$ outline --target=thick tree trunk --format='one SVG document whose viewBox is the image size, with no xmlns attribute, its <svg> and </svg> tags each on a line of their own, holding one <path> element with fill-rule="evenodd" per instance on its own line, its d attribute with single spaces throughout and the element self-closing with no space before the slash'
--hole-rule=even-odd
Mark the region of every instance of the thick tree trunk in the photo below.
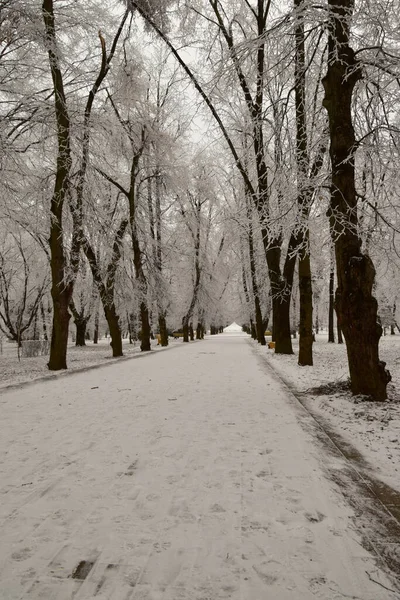
<svg viewBox="0 0 400 600">
<path fill-rule="evenodd" d="M 53 320 L 49 362 L 48 366 L 50 370 L 59 370 L 67 368 L 66 357 L 67 353 L 68 333 L 70 315 L 68 310 L 73 288 L 72 283 L 67 284 L 65 274 L 67 262 L 64 249 L 62 219 L 63 208 L 69 185 L 69 175 L 71 167 L 70 123 L 63 83 L 63 79 L 59 63 L 54 17 L 53 0 L 43 0 L 42 12 L 45 28 L 50 67 L 54 91 L 58 147 L 56 174 L 53 195 L 50 208 L 51 215 L 50 224 L 50 263 L 52 278 L 52 285 L 51 292 L 53 303 Z"/>
<path fill-rule="evenodd" d="M 50 356 L 48 366 L 49 370 L 55 370 L 67 369 L 67 360 L 66 362 L 68 339 L 70 314 L 68 309 L 70 298 L 69 290 L 65 290 L 61 292 L 52 288 L 53 308 L 53 321 L 51 342 L 50 349 Z"/>
<path fill-rule="evenodd" d="M 77 320 L 75 318 L 74 322 L 76 327 L 76 346 L 86 346 L 86 336 L 87 320 L 88 319 L 85 318 Z"/>
<path fill-rule="evenodd" d="M 108 326 L 111 338 L 111 342 L 110 345 L 112 349 L 112 357 L 119 357 L 123 356 L 121 327 L 120 329 L 119 319 L 114 303 L 110 303 L 109 305 L 105 304 L 104 307 L 104 311 Z"/>
<path fill-rule="evenodd" d="M 195 337 L 194 339 L 194 334 L 193 325 L 191 322 L 189 325 L 189 333 L 190 341 L 194 341 Z"/>
<path fill-rule="evenodd" d="M 290 332 L 290 296 L 285 296 L 281 297 L 273 298 L 272 302 L 273 310 L 273 339 L 275 342 L 275 352 L 279 354 L 293 354 L 292 342 Z"/>
<path fill-rule="evenodd" d="M 114 300 L 115 280 L 118 264 L 121 257 L 121 247 L 123 238 L 128 224 L 128 220 L 123 220 L 115 235 L 112 255 L 110 261 L 107 266 L 107 273 L 105 283 L 103 282 L 99 265 L 97 261 L 96 255 L 87 239 L 82 235 L 82 248 L 88 260 L 92 272 L 93 278 L 97 286 L 110 333 L 113 357 L 118 357 L 123 355 L 122 348 L 122 336 Z"/>
<path fill-rule="evenodd" d="M 248 238 L 249 258 L 250 266 L 251 282 L 255 311 L 255 317 L 256 339 L 262 345 L 266 345 L 261 307 L 260 303 L 259 290 L 257 279 L 253 233 L 253 215 L 250 200 L 246 194 L 246 202 L 248 225 Z"/>
<path fill-rule="evenodd" d="M 353 0 L 329 0 L 330 26 L 328 46 L 328 69 L 323 81 L 325 92 L 324 105 L 328 112 L 331 144 L 330 149 L 332 168 L 331 199 L 329 215 L 331 228 L 334 235 L 338 284 L 335 303 L 338 322 L 345 336 L 352 392 L 368 396 L 379 402 L 387 398 L 386 387 L 391 378 L 389 373 L 385 368 L 385 363 L 379 360 L 378 346 L 382 331 L 381 327 L 377 322 L 377 303 L 372 293 L 375 276 L 375 269 L 370 257 L 362 253 L 358 229 L 357 200 L 355 188 L 355 138 L 351 112 L 353 88 L 362 76 L 361 69 L 349 44 L 350 36 L 350 20 L 352 16 Z"/>
<path fill-rule="evenodd" d="M 312 303 L 312 294 L 311 271 L 309 248 L 305 248 L 301 253 L 299 260 L 299 281 L 300 303 L 300 319 L 299 332 L 300 338 L 299 349 L 298 364 L 302 366 L 313 366 L 313 356 L 312 347 L 313 343 L 312 322 L 312 314 L 313 310 Z"/>
<path fill-rule="evenodd" d="M 312 345 L 313 341 L 312 326 L 312 290 L 308 219 L 312 198 L 312 194 L 309 189 L 308 176 L 309 162 L 306 117 L 306 101 L 305 78 L 306 73 L 305 58 L 305 40 L 303 15 L 300 11 L 304 0 L 294 0 L 294 6 L 298 11 L 295 32 L 296 49 L 295 60 L 295 97 L 296 119 L 296 150 L 297 172 L 298 202 L 298 212 L 301 219 L 300 228 L 297 235 L 299 250 L 299 298 L 300 302 L 299 337 L 299 349 L 298 364 L 302 366 L 313 366 L 313 360 Z"/>
<path fill-rule="evenodd" d="M 141 343 L 140 347 L 141 351 L 151 351 L 151 331 L 149 315 L 149 312 L 146 301 L 142 301 L 140 304 L 141 330 L 142 334 L 141 335 Z"/>
<path fill-rule="evenodd" d="M 201 323 L 202 322 L 198 322 L 196 329 L 196 340 L 201 340 L 204 338 L 203 327 Z"/>
<path fill-rule="evenodd" d="M 334 324 L 334 276 L 333 263 L 331 269 L 329 280 L 329 304 L 328 327 L 328 343 L 335 343 Z"/>
<path fill-rule="evenodd" d="M 160 342 L 162 347 L 164 347 L 168 346 L 168 334 L 165 315 L 161 313 L 158 318 L 159 329 L 160 335 Z"/>
<path fill-rule="evenodd" d="M 295 253 L 297 237 L 292 233 L 290 240 L 284 267 L 283 274 L 282 273 L 280 264 L 281 252 L 281 245 L 279 241 L 267 251 L 267 259 L 271 286 L 272 308 L 272 338 L 275 343 L 275 353 L 280 354 L 293 354 L 292 342 L 290 330 L 290 307 L 294 273 L 296 261 Z M 265 229 L 262 236 L 267 235 Z"/>
<path fill-rule="evenodd" d="M 96 312 L 95 314 L 94 327 L 93 344 L 98 344 L 99 334 L 99 303 L 97 302 Z"/>
<path fill-rule="evenodd" d="M 245 260 L 243 248 L 242 243 L 242 239 L 240 239 L 239 244 L 241 263 L 242 284 L 246 302 L 246 306 L 248 307 L 249 313 L 249 318 L 252 323 L 252 317 L 251 319 L 252 311 L 250 308 L 251 303 L 250 298 L 249 288 L 247 282 L 246 273 L 247 269 L 245 267 Z"/>
<path fill-rule="evenodd" d="M 82 308 L 82 298 L 81 301 L 81 309 L 78 311 L 74 302 L 72 297 L 70 304 L 70 310 L 73 316 L 76 329 L 76 346 L 86 346 L 86 332 L 87 324 L 90 318 L 90 313 L 85 315 L 85 308 Z"/>
<path fill-rule="evenodd" d="M 254 299 L 255 303 L 255 307 L 256 329 L 256 338 L 259 343 L 264 346 L 267 344 L 265 339 L 262 314 L 260 305 L 260 301 L 258 295 Z"/>
<path fill-rule="evenodd" d="M 100 308 L 98 304 L 97 303 L 96 313 L 94 317 L 94 323 L 93 340 L 93 344 L 98 344 L 99 342 L 99 332 L 100 312 Z"/>
<path fill-rule="evenodd" d="M 189 342 L 189 325 L 187 319 L 184 318 L 182 322 L 183 336 L 183 342 Z"/>
</svg>

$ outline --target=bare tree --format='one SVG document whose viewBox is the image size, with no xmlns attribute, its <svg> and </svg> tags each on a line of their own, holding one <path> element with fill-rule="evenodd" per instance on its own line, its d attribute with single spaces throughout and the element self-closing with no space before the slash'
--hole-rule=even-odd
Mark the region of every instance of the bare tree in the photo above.
<svg viewBox="0 0 400 600">
<path fill-rule="evenodd" d="M 330 133 L 330 152 L 332 171 L 331 196 L 329 214 L 335 245 L 338 285 L 336 292 L 335 304 L 339 325 L 345 337 L 348 357 L 352 392 L 369 396 L 377 400 L 385 400 L 387 396 L 386 387 L 391 378 L 389 373 L 385 368 L 385 363 L 379 360 L 378 347 L 382 329 L 377 320 L 377 303 L 372 293 L 375 276 L 375 269 L 370 257 L 361 250 L 362 242 L 358 230 L 357 199 L 355 185 L 355 136 L 352 118 L 352 97 L 355 86 L 362 78 L 361 68 L 350 45 L 351 20 L 353 11 L 353 0 L 328 0 L 329 10 L 329 52 L 327 73 L 323 80 L 325 92 L 324 105 L 328 113 Z"/>
</svg>

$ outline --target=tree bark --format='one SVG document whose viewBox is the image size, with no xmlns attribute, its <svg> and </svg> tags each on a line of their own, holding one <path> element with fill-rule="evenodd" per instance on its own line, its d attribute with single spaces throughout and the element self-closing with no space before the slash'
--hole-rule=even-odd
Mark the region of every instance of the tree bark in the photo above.
<svg viewBox="0 0 400 600">
<path fill-rule="evenodd" d="M 84 318 L 80 320 L 74 320 L 74 321 L 76 328 L 76 346 L 86 346 L 86 336 L 87 320 L 88 319 Z"/>
<path fill-rule="evenodd" d="M 94 322 L 93 344 L 98 344 L 99 334 L 99 302 L 97 299 L 96 304 L 96 310 Z"/>
<path fill-rule="evenodd" d="M 164 347 L 168 346 L 168 334 L 166 320 L 165 314 L 161 312 L 162 313 L 159 313 L 158 321 L 159 325 L 160 339 L 161 346 Z"/>
<path fill-rule="evenodd" d="M 261 307 L 260 303 L 259 290 L 257 279 L 255 256 L 254 249 L 253 226 L 253 219 L 252 208 L 246 193 L 246 202 L 248 226 L 248 238 L 249 256 L 250 266 L 251 282 L 255 311 L 255 317 L 256 339 L 262 345 L 266 345 Z"/>
<path fill-rule="evenodd" d="M 195 254 L 194 266 L 195 270 L 194 277 L 194 283 L 192 296 L 190 304 L 186 313 L 182 319 L 183 337 L 183 342 L 189 342 L 190 328 L 190 323 L 197 301 L 200 288 L 201 277 L 202 271 L 200 263 L 201 227 L 200 220 L 202 203 L 200 199 L 189 195 L 192 202 L 192 206 L 196 220 L 195 224 L 196 228 L 194 232 L 190 229 L 193 238 Z"/>
<path fill-rule="evenodd" d="M 123 238 L 128 224 L 128 220 L 123 220 L 120 225 L 115 235 L 112 255 L 109 263 L 107 266 L 107 272 L 105 282 L 103 282 L 100 270 L 95 253 L 85 236 L 82 235 L 82 248 L 88 260 L 92 273 L 95 284 L 96 283 L 103 306 L 104 312 L 110 332 L 112 353 L 113 357 L 118 357 L 123 356 L 122 345 L 122 336 L 114 299 L 115 281 L 116 273 L 119 261 L 121 257 L 121 247 Z"/>
<path fill-rule="evenodd" d="M 114 358 L 123 356 L 122 339 L 119 317 L 116 311 L 115 304 L 112 302 L 106 302 L 104 305 L 104 311 L 107 322 L 109 329 L 111 340 L 110 345 L 112 349 L 112 355 Z"/>
<path fill-rule="evenodd" d="M 50 236 L 49 240 L 52 281 L 51 294 L 53 302 L 53 316 L 52 333 L 48 366 L 50 370 L 59 370 L 67 368 L 66 354 L 67 356 L 68 332 L 70 316 L 68 308 L 72 296 L 73 284 L 66 282 L 66 259 L 63 241 L 62 213 L 69 186 L 69 178 L 71 166 L 70 125 L 62 74 L 59 64 L 59 59 L 56 39 L 53 0 L 43 0 L 42 9 L 50 67 L 55 95 L 55 108 L 57 127 L 57 136 L 58 150 L 55 183 L 50 208 Z"/>
<path fill-rule="evenodd" d="M 382 330 L 377 321 L 377 303 L 372 293 L 375 276 L 375 270 L 371 258 L 361 251 L 361 241 L 358 232 L 357 200 L 355 186 L 355 136 L 352 118 L 352 95 L 355 86 L 362 76 L 361 68 L 350 45 L 350 24 L 353 8 L 353 0 L 328 0 L 330 23 L 328 45 L 328 69 L 323 81 L 325 95 L 323 103 L 328 113 L 331 145 L 330 150 L 332 169 L 331 194 L 329 216 L 335 244 L 338 285 L 336 292 L 335 305 L 339 325 L 343 332 L 346 342 L 352 393 L 366 395 L 377 401 L 384 401 L 387 397 L 386 387 L 391 378 L 390 374 L 385 368 L 385 363 L 380 361 L 378 348 Z"/>
<path fill-rule="evenodd" d="M 329 279 L 329 304 L 328 327 L 328 343 L 335 343 L 334 324 L 334 264 L 332 259 L 331 262 L 331 269 Z"/>
<path fill-rule="evenodd" d="M 147 280 L 143 266 L 142 251 L 140 245 L 136 221 L 136 180 L 139 162 L 141 156 L 145 145 L 145 131 L 143 128 L 142 133 L 142 142 L 140 147 L 133 157 L 131 168 L 130 187 L 127 195 L 129 203 L 130 223 L 130 230 L 132 239 L 133 257 L 136 279 L 138 284 L 140 299 L 139 307 L 141 322 L 141 351 L 151 351 L 151 338 L 150 340 L 151 329 L 149 315 L 149 310 L 147 304 L 147 293 L 148 289 Z"/>
<path fill-rule="evenodd" d="M 298 209 L 300 222 L 297 236 L 299 252 L 299 298 L 300 302 L 299 337 L 299 349 L 298 364 L 302 366 L 313 366 L 312 346 L 313 342 L 312 325 L 312 288 L 308 220 L 310 207 L 312 200 L 312 193 L 309 189 L 308 178 L 309 161 L 306 119 L 306 108 L 305 75 L 306 71 L 305 58 L 305 46 L 304 23 L 303 15 L 299 10 L 304 0 L 294 0 L 294 6 L 298 11 L 295 32 L 296 51 L 295 56 L 295 98 L 296 120 L 296 153 L 297 169 Z"/>
<path fill-rule="evenodd" d="M 151 331 L 149 313 L 147 302 L 143 299 L 140 303 L 141 332 L 141 343 L 140 347 L 141 351 L 151 351 Z"/>
<path fill-rule="evenodd" d="M 273 310 L 273 338 L 275 342 L 275 352 L 282 354 L 293 354 L 292 342 L 290 332 L 290 295 L 289 298 L 284 297 L 281 302 L 279 297 L 272 300 Z"/>
<path fill-rule="evenodd" d="M 77 309 L 73 298 L 71 298 L 70 307 L 69 307 L 73 316 L 76 329 L 76 335 L 75 346 L 86 346 L 86 334 L 87 324 L 90 318 L 91 314 L 91 306 L 89 309 L 89 313 L 85 314 L 85 308 L 81 305 L 80 311 Z"/>
<path fill-rule="evenodd" d="M 313 309 L 312 302 L 312 289 L 311 270 L 309 248 L 308 242 L 307 247 L 301 250 L 299 260 L 299 285 L 300 307 L 299 338 L 299 349 L 298 364 L 302 366 L 313 366 L 313 356 L 312 347 L 313 343 L 312 320 Z"/>
<path fill-rule="evenodd" d="M 40 308 L 42 320 L 42 324 L 43 338 L 44 340 L 48 341 L 47 328 L 46 320 L 45 316 L 45 312 L 43 304 L 43 301 L 41 301 L 40 304 Z"/>
</svg>

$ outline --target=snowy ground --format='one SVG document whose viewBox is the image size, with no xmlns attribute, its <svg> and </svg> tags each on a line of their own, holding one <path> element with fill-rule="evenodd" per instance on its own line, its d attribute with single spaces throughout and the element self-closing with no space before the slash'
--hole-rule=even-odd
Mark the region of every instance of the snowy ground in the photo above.
<svg viewBox="0 0 400 600">
<path fill-rule="evenodd" d="M 304 410 L 272 373 L 258 348 L 245 337 L 224 335 L 115 363 L 102 368 L 38 382 L 22 389 L 1 390 L 0 475 L 0 600 L 213 600 L 226 599 L 239 600 L 397 600 L 393 581 L 381 571 L 372 555 L 364 549 L 354 514 L 338 486 L 326 477 L 327 466 L 340 473 L 347 468 L 342 458 L 326 454 L 305 425 Z"/>
<path fill-rule="evenodd" d="M 48 356 L 42 356 L 30 358 L 22 358 L 18 359 L 16 344 L 3 340 L 0 353 L 0 389 L 11 384 L 16 384 L 40 378 L 61 376 L 64 374 L 60 373 L 49 372 L 47 366 Z M 111 361 L 120 359 L 112 359 L 112 352 L 110 346 L 110 339 L 102 338 L 96 346 L 91 342 L 87 342 L 87 346 L 83 347 L 77 347 L 71 342 L 68 347 L 68 354 L 67 359 L 68 367 L 68 371 L 74 371 L 96 365 L 103 364 L 107 364 Z M 123 350 L 125 357 L 140 352 L 140 345 L 138 341 L 134 344 L 129 344 L 128 340 L 123 340 Z M 157 346 L 157 342 L 155 339 L 152 343 L 152 349 L 161 349 Z M 170 340 L 171 345 L 178 343 L 177 340 Z"/>
<path fill-rule="evenodd" d="M 392 375 L 392 381 L 388 388 L 390 401 L 383 403 L 374 403 L 358 397 L 352 397 L 345 385 L 348 379 L 348 371 L 345 345 L 327 344 L 327 335 L 319 334 L 313 348 L 314 356 L 314 367 L 298 367 L 297 362 L 298 340 L 294 340 L 294 356 L 275 355 L 270 349 L 259 349 L 268 359 L 271 365 L 290 385 L 294 390 L 301 393 L 302 401 L 317 417 L 321 417 L 346 440 L 358 449 L 370 464 L 374 472 L 386 483 L 400 492 L 400 335 L 382 337 L 380 345 L 380 357 L 385 360 Z"/>
</svg>

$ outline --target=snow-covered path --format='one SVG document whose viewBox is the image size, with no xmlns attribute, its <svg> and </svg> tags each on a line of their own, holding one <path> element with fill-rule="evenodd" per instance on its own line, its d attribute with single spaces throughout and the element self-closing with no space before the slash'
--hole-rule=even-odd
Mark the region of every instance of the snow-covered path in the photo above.
<svg viewBox="0 0 400 600">
<path fill-rule="evenodd" d="M 324 477 L 319 450 L 299 425 L 293 401 L 253 351 L 250 341 L 240 336 L 223 335 L 93 370 L 7 392 L 0 395 L 0 600 L 84 600 L 217 600 L 227 598 L 238 600 L 337 600 L 349 597 L 362 600 L 392 600 L 399 596 L 370 581 L 370 576 L 390 586 L 350 525 L 351 512 L 335 485 Z"/>
</svg>

